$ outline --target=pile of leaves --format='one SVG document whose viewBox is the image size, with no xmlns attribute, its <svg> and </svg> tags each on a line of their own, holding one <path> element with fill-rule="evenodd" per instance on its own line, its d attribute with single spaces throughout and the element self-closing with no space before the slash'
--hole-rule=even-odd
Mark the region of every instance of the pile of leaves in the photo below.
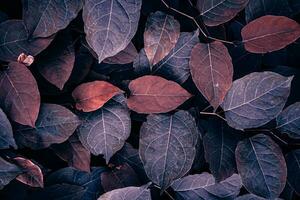
<svg viewBox="0 0 300 200">
<path fill-rule="evenodd" d="M 246 200 L 283 199 L 290 200 L 300 198 L 300 55 L 300 1 L 295 0 L 70 0 L 1 0 L 0 5 L 0 187 L 0 200 L 56 200 L 60 199 L 77 200 L 203 200 Z"/>
</svg>

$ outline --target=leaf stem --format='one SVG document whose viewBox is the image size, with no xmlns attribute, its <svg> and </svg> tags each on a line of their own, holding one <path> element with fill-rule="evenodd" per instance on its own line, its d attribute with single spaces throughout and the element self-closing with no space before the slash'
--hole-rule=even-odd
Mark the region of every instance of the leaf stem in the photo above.
<svg viewBox="0 0 300 200">
<path fill-rule="evenodd" d="M 220 115 L 216 113 L 204 112 L 200 112 L 200 114 L 205 115 L 217 116 L 218 117 L 226 122 L 228 121 Z"/>
<path fill-rule="evenodd" d="M 179 14 L 188 18 L 193 21 L 200 31 L 201 33 L 205 38 L 221 42 L 233 45 L 235 45 L 235 43 L 234 42 L 221 39 L 213 37 L 212 37 L 204 32 L 203 30 L 195 18 L 174 8 L 168 5 L 165 1 L 166 0 L 161 0 L 162 3 L 169 9 Z M 191 3 L 190 0 L 189 2 Z"/>
</svg>

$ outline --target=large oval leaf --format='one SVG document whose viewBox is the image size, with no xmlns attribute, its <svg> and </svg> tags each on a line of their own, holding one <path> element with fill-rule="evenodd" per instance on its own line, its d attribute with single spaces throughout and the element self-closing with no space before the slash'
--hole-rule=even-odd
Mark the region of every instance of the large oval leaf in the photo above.
<svg viewBox="0 0 300 200">
<path fill-rule="evenodd" d="M 288 153 L 285 157 L 287 165 L 287 174 L 288 172 L 287 181 L 287 186 L 291 187 L 293 191 L 297 193 L 299 196 L 300 192 L 300 184 L 299 186 L 300 178 L 300 149 L 298 149 Z"/>
<path fill-rule="evenodd" d="M 62 29 L 66 28 L 69 23 L 75 18 L 82 7 L 82 0 L 74 0 L 70 1 L 60 0 L 23 0 L 23 18 L 28 29 L 32 35 L 33 38 L 42 37 L 47 37 L 57 32 Z"/>
<path fill-rule="evenodd" d="M 144 34 L 144 47 L 145 51 L 148 58 L 151 66 L 152 66 L 161 61 L 164 57 L 168 55 L 170 51 L 174 48 L 180 34 L 180 25 L 178 21 L 174 19 L 174 17 L 166 14 L 158 10 L 157 12 L 150 14 L 147 20 L 146 26 Z"/>
<path fill-rule="evenodd" d="M 29 39 L 30 35 L 27 28 L 22 20 L 7 20 L 0 24 L 0 59 L 8 62 L 13 61 L 17 61 L 18 56 L 22 53 L 29 55 L 35 56 L 47 47 L 51 42 L 54 38 L 45 38 Z"/>
<path fill-rule="evenodd" d="M 8 149 L 10 146 L 16 149 L 17 147 L 13 136 L 13 132 L 12 127 L 6 115 L 2 110 L 0 107 L 0 149 Z"/>
<path fill-rule="evenodd" d="M 94 81 L 92 82 L 84 83 L 75 88 L 75 89 L 72 93 L 72 95 L 76 103 L 76 108 L 85 112 L 89 112 L 94 111 L 100 108 L 108 101 L 113 97 L 119 93 L 121 92 L 121 90 L 115 86 L 107 82 L 103 81 Z"/>
<path fill-rule="evenodd" d="M 146 122 L 142 125 L 140 132 L 139 154 L 144 166 L 147 175 L 151 181 L 160 186 L 163 191 L 170 186 L 173 181 L 185 175 L 191 168 L 196 152 L 196 146 L 198 134 L 198 130 L 194 119 L 187 111 L 179 111 L 173 115 L 166 114 L 154 115 L 149 115 Z"/>
<path fill-rule="evenodd" d="M 190 175 L 177 180 L 172 184 L 172 187 L 176 193 L 180 197 L 179 199 L 187 200 L 198 199 L 210 200 L 229 199 L 234 199 L 239 193 L 242 186 L 241 179 L 239 175 L 235 174 L 223 181 L 217 183 L 212 175 L 206 172 L 200 174 Z"/>
<path fill-rule="evenodd" d="M 259 134 L 250 138 L 248 138 L 240 142 L 237 147 L 235 152 L 236 156 L 236 160 L 238 171 L 241 176 L 243 184 L 248 191 L 259 196 L 271 199 L 278 197 L 284 188 L 286 182 L 287 174 L 286 164 L 280 148 L 271 138 L 263 134 Z"/>
<path fill-rule="evenodd" d="M 39 112 L 40 106 L 40 95 L 37 84 L 34 78 L 30 72 L 25 65 L 13 62 L 9 64 L 9 68 L 6 70 L 0 72 L 0 104 L 3 109 L 13 121 L 17 122 L 24 125 L 28 125 L 34 127 Z"/>
<path fill-rule="evenodd" d="M 276 16 L 268 15 L 259 18 L 251 22 L 245 26 L 242 30 L 242 36 L 244 45 L 246 50 L 255 53 L 265 53 L 275 51 L 281 49 L 294 42 L 300 37 L 300 25 L 295 21 L 286 17 L 282 16 Z"/>
<path fill-rule="evenodd" d="M 216 26 L 224 23 L 230 20 L 236 16 L 240 11 L 244 9 L 244 8 L 247 4 L 249 0 L 217 0 L 213 1 L 209 0 L 197 0 L 197 8 L 201 15 L 205 24 L 209 26 Z"/>
<path fill-rule="evenodd" d="M 2 158 L 0 156 L 0 189 L 1 189 L 6 185 L 18 175 L 22 173 L 22 169 L 17 166 L 13 164 L 8 162 Z"/>
<path fill-rule="evenodd" d="M 234 173 L 236 173 L 236 169 L 235 156 L 234 152 L 238 142 L 240 138 L 236 130 L 232 129 L 226 124 L 222 121 L 218 120 L 212 120 L 212 118 L 209 122 L 209 126 L 207 132 L 203 137 L 203 141 L 205 156 L 206 161 L 209 163 L 209 168 L 212 174 L 213 174 L 217 181 L 221 181 L 229 177 Z"/>
<path fill-rule="evenodd" d="M 280 130 L 283 133 L 287 133 L 288 136 L 294 139 L 300 139 L 300 102 L 297 102 L 284 109 L 276 119 L 277 123 L 277 125 L 276 129 Z"/>
<path fill-rule="evenodd" d="M 191 97 L 191 94 L 189 93 L 178 84 L 175 82 L 167 80 L 158 76 L 153 76 L 147 75 L 149 76 L 144 76 L 136 79 L 130 82 L 129 86 L 130 92 L 131 90 L 131 95 L 127 101 L 127 106 L 132 110 L 139 113 L 161 113 L 168 112 L 175 109 L 184 102 Z"/>
<path fill-rule="evenodd" d="M 113 190 L 100 196 L 98 199 L 99 200 L 140 200 L 151 200 L 151 194 L 149 189 L 148 188 L 149 185 L 144 185 L 146 186 L 136 187 L 127 187 L 119 189 Z"/>
<path fill-rule="evenodd" d="M 288 97 L 290 92 L 290 87 L 293 77 L 285 77 L 273 72 L 254 72 L 239 79 L 233 82 L 233 84 L 231 88 L 227 94 L 222 105 L 225 112 L 226 119 L 229 125 L 237 129 L 241 129 L 258 127 L 263 125 L 267 123 L 276 117 L 280 113 L 283 108 Z"/>
<path fill-rule="evenodd" d="M 140 11 L 142 2 L 141 0 L 85 0 L 85 3 L 83 7 L 83 15 L 84 27 L 86 35 L 86 39 L 91 48 L 97 53 L 99 63 L 103 61 L 104 59 L 115 55 L 127 47 L 134 35 L 137 29 L 140 15 Z"/>
<path fill-rule="evenodd" d="M 153 66 L 152 70 L 152 74 L 161 75 L 161 76 L 179 83 L 183 83 L 190 77 L 189 63 L 191 55 L 192 48 L 196 45 L 199 40 L 198 37 L 199 32 L 198 30 L 194 32 L 185 32 L 181 33 L 179 38 L 175 46 L 166 57 L 154 66 Z"/>
<path fill-rule="evenodd" d="M 92 154 L 97 155 L 102 154 L 108 163 L 110 159 L 113 155 L 115 153 L 123 147 L 125 140 L 129 137 L 131 129 L 131 124 L 130 115 L 128 110 L 125 104 L 125 99 L 123 95 L 118 95 L 112 99 L 107 103 L 100 109 L 94 112 L 86 113 L 81 113 L 81 117 L 83 121 L 82 125 L 78 128 L 78 132 L 79 138 L 82 143 Z"/>
<path fill-rule="evenodd" d="M 226 47 L 221 42 L 205 43 L 199 43 L 195 45 L 191 53 L 190 67 L 191 71 L 192 78 L 197 87 L 203 95 L 210 103 L 215 109 L 222 103 L 225 96 L 227 92 L 230 88 L 232 83 L 233 73 L 233 67 L 232 63 L 231 58 Z"/>
<path fill-rule="evenodd" d="M 15 131 L 15 135 L 17 143 L 20 147 L 28 147 L 32 149 L 39 149 L 46 148 L 53 144 L 61 143 L 67 140 L 73 133 L 76 129 L 80 122 L 80 121 L 76 115 L 66 108 L 62 106 L 54 104 L 42 104 L 38 119 L 37 120 L 35 128 L 20 125 L 16 127 Z"/>
</svg>

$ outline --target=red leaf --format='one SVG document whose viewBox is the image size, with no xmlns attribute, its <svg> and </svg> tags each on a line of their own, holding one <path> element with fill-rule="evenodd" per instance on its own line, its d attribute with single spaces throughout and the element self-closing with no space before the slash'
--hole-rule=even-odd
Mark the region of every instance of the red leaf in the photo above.
<svg viewBox="0 0 300 200">
<path fill-rule="evenodd" d="M 75 89 L 72 93 L 73 97 L 76 102 L 76 108 L 85 112 L 89 112 L 94 111 L 100 108 L 109 100 L 117 94 L 121 93 L 123 91 L 121 90 L 115 86 L 107 82 L 103 81 L 94 81 L 92 82 L 84 83 L 75 88 Z"/>
<path fill-rule="evenodd" d="M 136 112 L 141 113 L 163 113 L 168 112 L 175 109 L 184 102 L 192 96 L 192 95 L 175 82 L 167 80 L 158 76 L 154 76 L 148 75 L 149 76 L 144 76 L 136 79 L 130 82 L 129 86 L 130 92 L 131 90 L 131 95 L 127 102 L 128 107 Z"/>
<path fill-rule="evenodd" d="M 199 43 L 194 47 L 191 54 L 190 67 L 193 80 L 199 90 L 215 109 L 221 104 L 227 92 L 230 88 L 232 83 L 233 73 L 233 67 L 232 63 L 231 58 L 226 47 L 220 42 L 215 42 L 211 43 L 206 43 L 208 44 Z"/>
<path fill-rule="evenodd" d="M 253 53 L 265 53 L 274 51 L 279 50 L 296 41 L 300 36 L 300 25 L 295 21 L 286 17 L 282 16 L 276 16 L 268 15 L 259 18 L 251 22 L 245 26 L 242 30 L 242 36 L 245 47 L 246 50 Z"/>
<path fill-rule="evenodd" d="M 26 171 L 25 173 L 17 176 L 16 179 L 19 181 L 32 187 L 44 187 L 43 174 L 39 166 L 38 166 L 31 161 L 27 159 L 20 157 L 19 157 L 14 158 L 14 159 L 18 165 Z"/>
<path fill-rule="evenodd" d="M 0 72 L 0 104 L 4 110 L 12 120 L 21 124 L 26 125 L 33 127 L 35 126 L 35 122 L 38 116 L 40 105 L 40 95 L 36 81 L 30 72 L 25 65 L 15 62 L 11 62 L 7 70 Z"/>
</svg>

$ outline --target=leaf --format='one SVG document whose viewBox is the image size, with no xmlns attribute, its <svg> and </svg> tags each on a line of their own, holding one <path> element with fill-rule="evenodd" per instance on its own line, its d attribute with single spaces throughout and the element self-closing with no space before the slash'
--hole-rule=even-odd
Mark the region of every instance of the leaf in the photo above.
<svg viewBox="0 0 300 200">
<path fill-rule="evenodd" d="M 287 165 L 287 185 L 289 185 L 292 189 L 294 191 L 299 195 L 300 193 L 300 187 L 299 183 L 300 179 L 300 150 L 298 149 L 288 153 L 285 157 L 285 158 Z"/>
<path fill-rule="evenodd" d="M 44 38 L 29 39 L 30 35 L 27 28 L 22 20 L 7 20 L 0 24 L 0 60 L 6 61 L 8 62 L 13 61 L 17 61 L 18 56 L 22 53 L 34 56 L 38 54 L 43 50 L 50 44 L 54 37 Z"/>
<path fill-rule="evenodd" d="M 144 48 L 142 49 L 141 49 L 138 55 L 135 59 L 133 63 L 133 67 L 135 72 L 138 76 L 142 76 L 145 75 L 150 74 L 151 71 L 150 64 L 149 60 L 147 56 Z"/>
<path fill-rule="evenodd" d="M 232 63 L 231 58 L 226 47 L 220 42 L 214 42 L 212 43 L 206 43 L 208 44 L 199 43 L 195 45 L 191 53 L 190 66 L 192 78 L 198 89 L 214 108 L 216 110 L 223 100 L 227 92 L 230 88 L 232 83 L 233 71 L 233 67 Z"/>
<path fill-rule="evenodd" d="M 295 21 L 286 17 L 282 16 L 276 16 L 268 15 L 259 18 L 251 22 L 245 26 L 242 30 L 242 36 L 244 45 L 246 50 L 253 53 L 265 53 L 274 51 L 279 50 L 296 41 L 300 36 L 300 25 Z"/>
<path fill-rule="evenodd" d="M 115 55 L 126 48 L 135 34 L 137 30 L 141 7 L 142 1 L 140 0 L 123 1 L 119 0 L 85 0 L 85 3 L 83 7 L 83 14 L 84 28 L 86 35 L 86 39 L 90 47 L 97 53 L 98 57 L 98 62 L 100 63 L 106 58 L 111 57 Z"/>
<path fill-rule="evenodd" d="M 94 81 L 92 82 L 84 83 L 75 88 L 75 89 L 72 93 L 72 95 L 76 103 L 76 108 L 84 112 L 89 112 L 97 110 L 100 108 L 108 101 L 113 97 L 118 94 L 122 92 L 120 89 L 113 85 L 107 82 L 103 81 Z"/>
<path fill-rule="evenodd" d="M 253 194 L 247 194 L 240 196 L 234 200 L 267 200 L 264 198 L 260 197 Z M 276 198 L 276 199 L 280 200 L 277 198 Z"/>
<path fill-rule="evenodd" d="M 13 132 L 12 127 L 6 115 L 2 110 L 0 107 L 0 149 L 7 149 L 11 147 L 12 147 L 15 149 L 17 149 L 17 145 L 16 144 L 13 136 Z"/>
<path fill-rule="evenodd" d="M 103 167 L 92 168 L 91 172 L 89 173 L 82 171 L 69 167 L 67 167 L 54 172 L 47 177 L 47 185 L 49 185 L 68 184 L 81 186 L 85 188 L 85 189 L 80 200 L 94 200 L 98 198 L 100 194 L 104 192 L 101 186 L 100 187 L 101 183 L 100 175 L 107 169 Z"/>
<path fill-rule="evenodd" d="M 119 53 L 112 57 L 107 58 L 102 62 L 109 64 L 125 64 L 132 63 L 138 55 L 138 53 L 135 47 L 132 42 L 130 42 L 127 47 L 123 50 L 119 52 Z"/>
<path fill-rule="evenodd" d="M 75 51 L 73 42 L 69 32 L 59 35 L 56 38 L 53 43 L 49 46 L 45 52 L 43 52 L 39 58 L 39 60 L 36 64 L 38 70 L 43 77 L 52 84 L 61 90 L 62 90 L 65 84 L 69 78 L 72 72 L 75 61 Z"/>
<path fill-rule="evenodd" d="M 270 199 L 274 199 L 280 195 L 284 188 L 287 176 L 287 170 L 285 161 L 280 148 L 271 138 L 267 136 L 262 134 L 258 134 L 250 138 L 248 138 L 240 142 L 239 143 L 235 151 L 237 167 L 239 173 L 242 179 L 243 184 L 246 189 L 250 192 L 259 196 Z"/>
<path fill-rule="evenodd" d="M 166 14 L 158 10 L 157 12 L 150 14 L 147 20 L 144 35 L 144 48 L 147 56 L 149 60 L 151 66 L 156 64 L 168 55 L 175 46 L 179 37 L 180 33 L 180 25 L 178 21 L 174 19 L 174 17 Z"/>
<path fill-rule="evenodd" d="M 168 114 L 150 115 L 147 117 L 147 121 L 142 126 L 140 131 L 139 154 L 144 166 L 147 175 L 151 181 L 159 186 L 163 190 L 167 189 L 171 185 L 173 181 L 183 176 L 191 169 L 196 152 L 196 146 L 198 134 L 198 130 L 194 119 L 187 111 L 179 111 L 172 115 Z"/>
<path fill-rule="evenodd" d="M 149 184 L 147 184 L 147 185 L 139 187 L 127 187 L 119 189 L 114 190 L 104 194 L 99 197 L 98 200 L 121 200 L 125 199 L 132 200 L 151 200 L 151 194 L 149 189 L 148 188 Z"/>
<path fill-rule="evenodd" d="M 25 23 L 33 38 L 43 37 L 47 37 L 52 35 L 62 29 L 66 28 L 69 23 L 75 18 L 82 7 L 82 0 L 74 0 L 70 1 L 58 0 L 23 0 L 23 19 Z"/>
<path fill-rule="evenodd" d="M 125 164 L 118 166 L 114 169 L 110 171 L 108 171 L 101 173 L 101 185 L 103 188 L 105 192 L 107 192 L 117 189 L 132 186 L 140 186 L 140 182 L 137 175 L 134 171 L 129 165 L 125 163 Z"/>
<path fill-rule="evenodd" d="M 263 125 L 267 123 L 276 117 L 280 113 L 283 108 L 288 97 L 290 92 L 290 87 L 293 77 L 285 77 L 273 72 L 269 72 L 255 72 L 245 76 L 242 78 L 234 81 L 231 88 L 228 92 L 221 107 L 224 109 L 227 122 L 231 127 L 238 129 L 242 129 L 258 127 Z"/>
<path fill-rule="evenodd" d="M 35 150 L 40 149 L 46 148 L 53 144 L 61 143 L 67 140 L 73 133 L 76 129 L 80 122 L 80 121 L 76 115 L 66 108 L 62 106 L 54 104 L 42 104 L 35 128 L 20 125 L 15 128 L 15 135 L 18 146 L 23 147 L 28 147 Z"/>
<path fill-rule="evenodd" d="M 260 1 L 254 0 L 249 0 L 249 2 L 246 7 L 245 9 L 245 13 L 246 21 L 249 22 L 255 19 L 265 15 L 276 15 L 281 16 L 279 15 L 289 16 L 292 12 L 292 11 L 289 5 L 288 1 L 284 0 L 258 0 Z"/>
<path fill-rule="evenodd" d="M 158 76 L 153 76 L 149 75 L 147 76 L 140 77 L 130 82 L 129 86 L 130 92 L 131 90 L 131 95 L 127 101 L 128 107 L 132 110 L 139 113 L 161 113 L 168 112 L 175 109 L 184 102 L 191 97 L 191 94 L 189 93 L 178 84 L 175 82 L 167 80 Z"/>
<path fill-rule="evenodd" d="M 125 140 L 129 137 L 131 129 L 131 123 L 129 111 L 125 105 L 125 99 L 123 95 L 118 95 L 105 104 L 102 108 L 94 112 L 88 113 L 81 113 L 81 117 L 83 122 L 78 129 L 78 136 L 84 147 L 88 149 L 92 154 L 96 155 L 103 154 L 107 164 L 113 155 L 123 147 Z"/>
<path fill-rule="evenodd" d="M 39 166 L 33 163 L 31 160 L 20 157 L 15 157 L 14 160 L 25 172 L 26 173 L 21 174 L 16 177 L 17 180 L 23 183 L 32 187 L 44 187 L 43 174 Z"/>
<path fill-rule="evenodd" d="M 4 159 L 0 157 L 0 189 L 1 189 L 11 181 L 17 176 L 22 173 L 22 170 L 17 166 L 4 160 Z"/>
<path fill-rule="evenodd" d="M 276 129 L 277 129 L 283 133 L 287 133 L 287 135 L 293 139 L 300 139 L 300 102 L 296 102 L 285 109 L 276 117 L 277 125 Z"/>
<path fill-rule="evenodd" d="M 192 48 L 196 45 L 199 40 L 198 37 L 199 32 L 198 30 L 194 32 L 182 32 L 175 46 L 166 57 L 155 65 L 152 70 L 152 74 L 160 75 L 165 78 L 171 80 L 172 80 L 180 84 L 184 83 L 189 77 L 190 75 L 189 63 L 191 55 Z"/>
<path fill-rule="evenodd" d="M 209 163 L 209 168 L 212 173 L 218 182 L 224 180 L 232 175 L 237 172 L 236 168 L 235 157 L 234 151 L 240 138 L 235 130 L 228 127 L 223 121 L 217 120 L 209 120 L 209 126 L 207 132 L 203 137 L 203 141 L 205 156 L 206 161 Z"/>
<path fill-rule="evenodd" d="M 38 116 L 40 104 L 40 94 L 38 88 L 37 83 L 31 73 L 25 65 L 19 63 L 13 62 L 8 65 L 9 67 L 8 69 L 0 72 L 0 104 L 3 109 L 12 120 L 21 124 L 30 126 L 35 128 L 35 122 Z"/>
<path fill-rule="evenodd" d="M 90 152 L 86 149 L 84 147 L 79 140 L 78 136 L 75 134 L 71 135 L 68 140 L 63 143 L 59 144 L 55 144 L 51 146 L 51 149 L 54 150 L 55 154 L 59 156 L 62 160 L 66 161 L 70 167 L 73 167 L 79 170 L 90 172 L 90 163 L 91 157 Z"/>
<path fill-rule="evenodd" d="M 204 23 L 208 26 L 216 26 L 224 23 L 229 21 L 235 17 L 239 12 L 245 8 L 248 3 L 249 0 L 217 0 L 213 1 L 209 0 L 197 0 L 197 6 L 196 6 L 202 17 Z"/>
<path fill-rule="evenodd" d="M 241 179 L 239 175 L 235 174 L 230 177 L 219 183 L 216 183 L 214 177 L 210 174 L 206 172 L 200 174 L 196 174 L 187 176 L 177 180 L 172 184 L 172 187 L 179 197 L 185 200 L 196 199 L 217 200 L 222 199 L 234 199 L 239 193 L 242 186 Z"/>
</svg>

